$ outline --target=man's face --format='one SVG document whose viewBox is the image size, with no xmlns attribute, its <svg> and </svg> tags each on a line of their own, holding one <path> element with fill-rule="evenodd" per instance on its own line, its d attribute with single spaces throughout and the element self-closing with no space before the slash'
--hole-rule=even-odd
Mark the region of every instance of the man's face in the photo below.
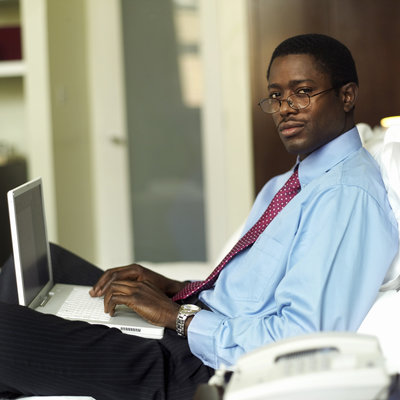
<svg viewBox="0 0 400 400">
<path fill-rule="evenodd" d="M 310 104 L 306 109 L 294 110 L 283 100 L 280 110 L 272 115 L 280 137 L 288 152 L 292 154 L 298 154 L 302 160 L 315 150 L 337 137 L 348 129 L 346 122 L 346 115 L 341 97 L 336 94 L 335 90 L 331 90 L 310 99 Z M 305 93 L 312 95 L 332 87 L 330 77 L 317 68 L 313 56 L 305 54 L 291 55 L 277 57 L 271 65 L 268 89 L 268 97 L 282 100 L 295 93 Z"/>
</svg>

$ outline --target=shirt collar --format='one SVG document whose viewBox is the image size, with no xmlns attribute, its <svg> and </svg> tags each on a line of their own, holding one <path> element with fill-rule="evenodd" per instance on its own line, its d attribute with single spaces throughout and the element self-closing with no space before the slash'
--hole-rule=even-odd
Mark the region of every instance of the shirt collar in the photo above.
<svg viewBox="0 0 400 400">
<path fill-rule="evenodd" d="M 348 156 L 348 155 L 362 147 L 362 143 L 356 126 L 350 130 L 344 133 L 313 152 L 302 161 L 298 158 L 297 162 L 299 163 L 299 178 L 301 186 L 303 187 L 313 180 L 329 170 Z"/>
</svg>

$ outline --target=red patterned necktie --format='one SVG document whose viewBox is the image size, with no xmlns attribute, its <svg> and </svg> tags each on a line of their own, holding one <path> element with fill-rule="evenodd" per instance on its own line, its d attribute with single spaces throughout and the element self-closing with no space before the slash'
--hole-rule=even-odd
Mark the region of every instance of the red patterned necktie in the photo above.
<svg viewBox="0 0 400 400">
<path fill-rule="evenodd" d="M 285 184 L 277 193 L 274 197 L 264 213 L 248 232 L 241 238 L 227 255 L 213 271 L 205 281 L 197 281 L 188 283 L 183 289 L 173 296 L 172 300 L 176 301 L 186 299 L 186 298 L 203 290 L 206 290 L 212 287 L 221 271 L 232 258 L 237 254 L 254 243 L 259 236 L 276 216 L 300 190 L 300 183 L 298 177 L 298 168 L 296 167 L 293 173 Z"/>
</svg>

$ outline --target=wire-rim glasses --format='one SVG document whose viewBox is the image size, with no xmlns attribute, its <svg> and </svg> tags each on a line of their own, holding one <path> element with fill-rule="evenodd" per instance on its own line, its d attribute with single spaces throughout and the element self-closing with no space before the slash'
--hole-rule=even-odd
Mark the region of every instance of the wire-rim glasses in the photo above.
<svg viewBox="0 0 400 400">
<path fill-rule="evenodd" d="M 258 104 L 263 112 L 270 114 L 275 113 L 279 111 L 281 107 L 283 102 L 286 101 L 289 106 L 290 107 L 295 110 L 298 110 L 306 108 L 311 104 L 311 98 L 329 91 L 335 89 L 335 87 L 331 88 L 327 89 L 317 93 L 310 95 L 306 93 L 295 93 L 289 96 L 285 99 L 267 98 L 261 100 Z"/>
</svg>

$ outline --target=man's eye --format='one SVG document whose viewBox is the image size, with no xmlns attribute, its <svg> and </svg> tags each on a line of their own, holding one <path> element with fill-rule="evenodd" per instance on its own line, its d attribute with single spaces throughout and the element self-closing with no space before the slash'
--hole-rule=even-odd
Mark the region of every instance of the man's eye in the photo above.
<svg viewBox="0 0 400 400">
<path fill-rule="evenodd" d="M 309 94 L 313 91 L 312 90 L 311 88 L 301 88 L 297 90 L 296 93 L 299 94 Z"/>
<path fill-rule="evenodd" d="M 271 93 L 269 96 L 269 98 L 274 99 L 278 99 L 280 97 L 280 93 L 278 92 L 273 92 L 275 93 Z"/>
</svg>

